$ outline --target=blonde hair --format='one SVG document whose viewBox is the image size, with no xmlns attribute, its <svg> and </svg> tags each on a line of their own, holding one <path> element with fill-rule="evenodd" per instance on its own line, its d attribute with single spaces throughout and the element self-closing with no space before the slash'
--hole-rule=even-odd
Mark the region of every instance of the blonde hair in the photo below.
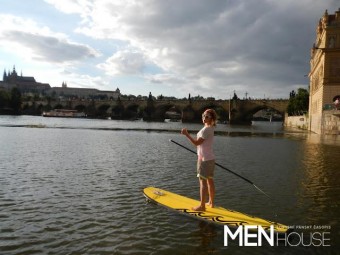
<svg viewBox="0 0 340 255">
<path fill-rule="evenodd" d="M 217 115 L 215 111 L 216 110 L 211 109 L 207 109 L 203 112 L 208 114 L 211 115 L 212 123 L 213 126 L 216 126 L 217 119 Z"/>
</svg>

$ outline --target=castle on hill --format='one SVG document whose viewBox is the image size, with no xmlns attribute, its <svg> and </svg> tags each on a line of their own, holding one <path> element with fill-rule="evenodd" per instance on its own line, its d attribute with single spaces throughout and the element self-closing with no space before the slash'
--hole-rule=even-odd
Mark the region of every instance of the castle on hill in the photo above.
<svg viewBox="0 0 340 255">
<path fill-rule="evenodd" d="M 12 72 L 4 70 L 3 77 L 3 81 L 0 81 L 0 89 L 10 90 L 17 87 L 22 94 L 38 93 L 38 94 L 55 96 L 61 98 L 92 98 L 101 98 L 116 99 L 120 96 L 120 92 L 119 88 L 113 91 L 104 91 L 92 88 L 82 88 L 68 87 L 66 82 L 63 82 L 61 87 L 52 87 L 47 83 L 41 83 L 36 81 L 34 77 L 28 76 L 18 75 L 14 65 Z"/>
<path fill-rule="evenodd" d="M 50 85 L 46 83 L 41 83 L 36 81 L 34 77 L 27 76 L 19 75 L 18 75 L 14 66 L 12 72 L 8 71 L 8 74 L 5 69 L 4 71 L 3 78 L 3 82 L 0 83 L 0 85 L 4 88 L 9 90 L 15 87 L 19 89 L 22 94 L 33 92 L 38 93 L 45 93 L 52 88 L 51 87 Z"/>
</svg>

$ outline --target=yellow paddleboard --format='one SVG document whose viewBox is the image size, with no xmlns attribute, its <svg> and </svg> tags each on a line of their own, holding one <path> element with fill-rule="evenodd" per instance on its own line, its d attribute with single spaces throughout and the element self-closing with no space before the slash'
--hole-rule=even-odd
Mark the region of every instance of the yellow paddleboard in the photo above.
<svg viewBox="0 0 340 255">
<path fill-rule="evenodd" d="M 274 231 L 278 233 L 285 233 L 289 230 L 288 226 L 256 217 L 235 211 L 227 209 L 220 207 L 213 207 L 215 208 L 206 207 L 206 211 L 195 211 L 190 208 L 197 206 L 200 202 L 196 200 L 189 198 L 167 191 L 158 188 L 152 187 L 146 187 L 143 191 L 146 198 L 151 201 L 157 203 L 166 207 L 195 218 L 213 223 L 225 225 L 236 228 L 239 226 L 252 225 L 262 226 L 262 229 L 269 230 L 271 225 L 275 226 L 274 227 Z"/>
</svg>

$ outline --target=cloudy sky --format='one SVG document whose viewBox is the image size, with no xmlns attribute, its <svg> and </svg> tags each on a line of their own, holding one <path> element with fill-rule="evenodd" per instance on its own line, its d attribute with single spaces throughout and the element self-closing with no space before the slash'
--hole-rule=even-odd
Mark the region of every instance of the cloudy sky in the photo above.
<svg viewBox="0 0 340 255">
<path fill-rule="evenodd" d="M 314 43 L 316 25 L 327 8 L 330 15 L 340 8 L 339 0 L 184 0 L 9 0 L 0 0 L 0 71 L 13 69 L 14 64 L 18 73 L 24 76 L 34 76 L 37 81 L 60 87 L 64 80 L 70 87 L 86 87 L 104 90 L 114 90 L 118 87 L 122 94 L 146 95 L 150 92 L 154 95 L 174 96 L 179 98 L 198 95 L 220 99 L 228 98 L 235 91 L 241 99 L 247 95 L 254 98 L 287 98 L 291 90 L 301 87 L 308 88 L 308 80 L 305 76 L 309 71 L 310 49 Z"/>
</svg>

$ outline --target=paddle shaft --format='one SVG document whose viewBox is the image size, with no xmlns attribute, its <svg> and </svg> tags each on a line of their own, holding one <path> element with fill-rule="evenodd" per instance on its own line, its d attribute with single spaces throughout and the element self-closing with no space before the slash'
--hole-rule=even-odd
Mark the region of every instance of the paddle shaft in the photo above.
<svg viewBox="0 0 340 255">
<path fill-rule="evenodd" d="M 214 164 L 225 170 L 233 174 L 247 182 L 251 184 L 258 190 L 265 195 L 270 198 L 269 195 L 268 195 L 253 183 L 253 182 L 246 178 L 231 170 L 217 163 Z M 198 154 L 194 151 L 171 139 L 169 141 L 189 151 L 197 155 Z"/>
</svg>

